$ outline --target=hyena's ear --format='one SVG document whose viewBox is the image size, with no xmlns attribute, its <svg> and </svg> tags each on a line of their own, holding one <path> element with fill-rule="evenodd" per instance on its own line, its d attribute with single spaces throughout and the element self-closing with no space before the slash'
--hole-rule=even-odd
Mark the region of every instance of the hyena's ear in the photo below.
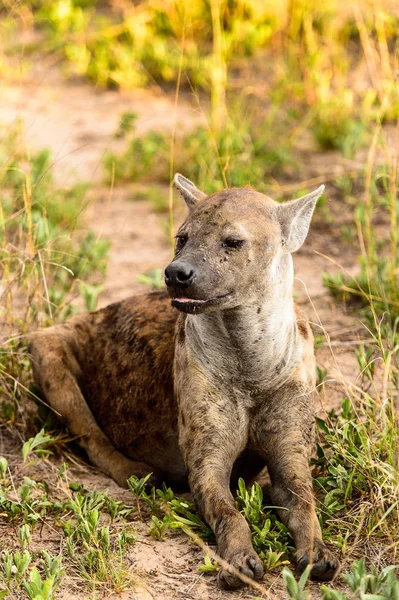
<svg viewBox="0 0 399 600">
<path fill-rule="evenodd" d="M 311 193 L 298 199 L 284 203 L 278 206 L 278 219 L 281 225 L 282 237 L 282 243 L 286 250 L 291 253 L 296 251 L 301 247 L 305 240 L 307 235 L 311 219 L 318 199 L 323 193 L 325 186 L 321 185 L 318 189 Z"/>
<path fill-rule="evenodd" d="M 205 198 L 206 194 L 196 188 L 195 184 L 177 172 L 174 177 L 174 183 L 176 187 L 182 196 L 186 203 L 189 209 L 191 210 L 197 202 Z"/>
</svg>

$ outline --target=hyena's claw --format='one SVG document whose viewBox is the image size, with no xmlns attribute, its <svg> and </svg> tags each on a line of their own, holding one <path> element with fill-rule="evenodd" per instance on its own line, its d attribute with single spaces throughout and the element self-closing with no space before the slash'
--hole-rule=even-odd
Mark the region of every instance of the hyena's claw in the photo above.
<svg viewBox="0 0 399 600">
<path fill-rule="evenodd" d="M 313 557 L 313 566 L 310 575 L 312 579 L 322 581 L 330 581 L 336 573 L 339 567 L 340 563 L 337 557 L 325 546 L 323 542 L 317 540 L 315 543 Z M 307 553 L 297 561 L 297 569 L 301 574 L 309 564 L 309 555 Z"/>
<path fill-rule="evenodd" d="M 232 568 L 222 569 L 219 571 L 218 578 L 218 584 L 223 589 L 236 589 L 246 584 L 240 576 L 241 574 L 251 579 L 260 580 L 264 573 L 264 566 L 254 551 L 248 550 L 241 550 L 226 558 Z"/>
</svg>

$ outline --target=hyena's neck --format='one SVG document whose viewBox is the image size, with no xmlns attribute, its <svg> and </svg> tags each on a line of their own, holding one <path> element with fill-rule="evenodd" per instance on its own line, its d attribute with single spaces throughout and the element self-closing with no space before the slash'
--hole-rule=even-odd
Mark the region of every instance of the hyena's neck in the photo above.
<svg viewBox="0 0 399 600">
<path fill-rule="evenodd" d="M 292 291 L 292 283 L 291 278 L 284 283 L 275 286 L 276 294 L 269 291 L 255 301 L 227 310 L 218 311 L 187 317 L 186 330 L 195 359 L 200 361 L 203 367 L 217 374 L 235 373 L 243 381 L 252 382 L 255 386 L 276 387 L 285 382 L 298 362 L 301 351 L 301 341 L 297 328 Z"/>
</svg>

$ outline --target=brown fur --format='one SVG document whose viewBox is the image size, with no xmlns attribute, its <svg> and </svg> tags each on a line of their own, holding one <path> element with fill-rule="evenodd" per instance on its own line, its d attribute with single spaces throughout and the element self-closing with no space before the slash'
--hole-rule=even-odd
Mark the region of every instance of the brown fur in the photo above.
<svg viewBox="0 0 399 600">
<path fill-rule="evenodd" d="M 312 333 L 306 320 L 292 303 L 292 270 L 290 254 L 304 239 L 315 201 L 312 196 L 280 208 L 274 202 L 249 188 L 225 190 L 208 198 L 181 176 L 176 182 L 192 212 L 178 234 L 184 237 L 167 272 L 168 292 L 181 313 L 171 308 L 167 292 L 156 292 L 130 298 L 90 314 L 75 317 L 68 322 L 33 334 L 30 346 L 34 376 L 49 404 L 62 416 L 73 435 L 78 436 L 91 461 L 124 486 L 129 476 L 153 473 L 152 482 L 167 481 L 175 485 L 189 484 L 198 508 L 215 533 L 220 555 L 248 577 L 261 578 L 264 568 L 252 547 L 250 530 L 243 516 L 235 508 L 230 489 L 231 478 L 240 475 L 251 479 L 267 464 L 271 480 L 271 498 L 295 540 L 300 571 L 310 561 L 314 562 L 312 574 L 320 579 L 331 579 L 339 563 L 323 543 L 314 508 L 309 462 L 313 441 L 315 370 Z M 222 587 L 234 588 L 242 583 L 235 573 L 223 569 L 218 576 Z M 222 240 L 243 236 L 242 248 L 231 248 Z M 191 272 L 194 278 L 179 284 L 175 278 Z"/>
</svg>

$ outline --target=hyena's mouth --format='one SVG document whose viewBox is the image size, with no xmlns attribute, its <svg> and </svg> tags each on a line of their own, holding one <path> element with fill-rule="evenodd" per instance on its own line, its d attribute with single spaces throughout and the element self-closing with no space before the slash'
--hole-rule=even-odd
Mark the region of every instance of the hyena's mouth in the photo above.
<svg viewBox="0 0 399 600">
<path fill-rule="evenodd" d="M 197 314 L 201 312 L 205 309 L 209 307 L 217 306 L 230 297 L 231 297 L 232 293 L 228 293 L 221 296 L 216 297 L 208 299 L 192 299 L 185 297 L 181 297 L 173 298 L 171 302 L 172 306 L 176 308 L 182 312 L 192 314 Z"/>
</svg>

